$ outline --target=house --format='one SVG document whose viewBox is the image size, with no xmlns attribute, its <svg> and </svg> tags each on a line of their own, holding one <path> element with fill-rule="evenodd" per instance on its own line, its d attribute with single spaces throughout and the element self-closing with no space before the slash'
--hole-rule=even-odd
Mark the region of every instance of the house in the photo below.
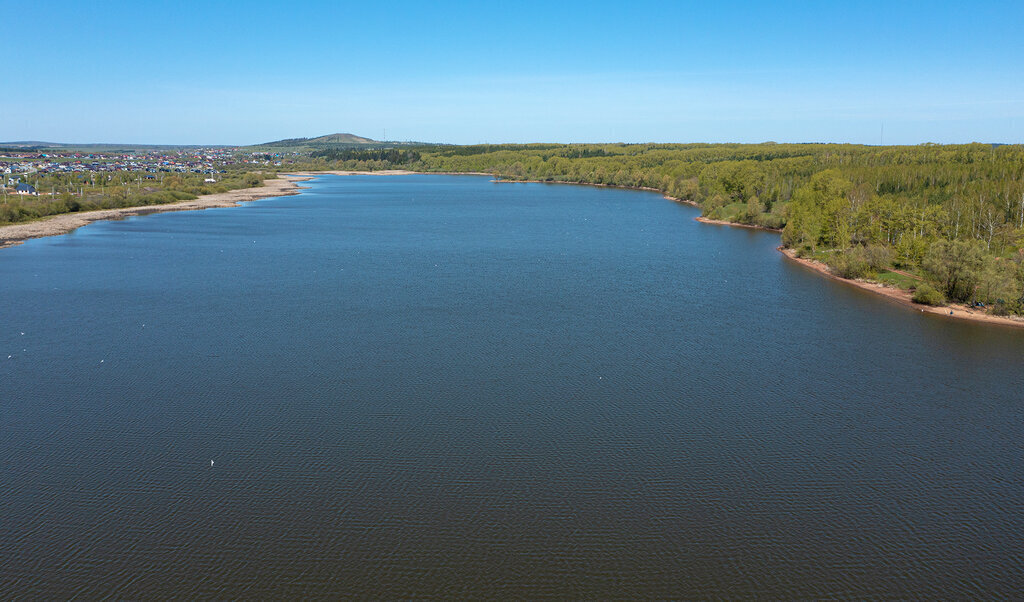
<svg viewBox="0 0 1024 602">
<path fill-rule="evenodd" d="M 10 186 L 15 186 L 19 184 L 20 184 L 20 177 L 9 177 L 7 183 Z"/>
<path fill-rule="evenodd" d="M 21 183 L 16 186 L 15 191 L 17 194 L 38 196 L 38 192 L 36 191 L 35 187 L 28 184 Z"/>
</svg>

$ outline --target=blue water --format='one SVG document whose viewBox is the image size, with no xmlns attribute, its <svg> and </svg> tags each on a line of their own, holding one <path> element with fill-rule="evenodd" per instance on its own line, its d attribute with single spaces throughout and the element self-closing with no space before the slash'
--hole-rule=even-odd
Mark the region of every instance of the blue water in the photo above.
<svg viewBox="0 0 1024 602">
<path fill-rule="evenodd" d="M 470 176 L 322 177 L 300 195 L 205 211 L 160 214 L 90 225 L 65 236 L 34 240 L 0 254 L 0 597 L 508 597 L 1015 597 L 1024 587 L 1024 330 L 946 321 L 820 277 L 777 254 L 778 235 L 697 224 L 695 210 L 646 192 L 501 182 Z"/>
</svg>

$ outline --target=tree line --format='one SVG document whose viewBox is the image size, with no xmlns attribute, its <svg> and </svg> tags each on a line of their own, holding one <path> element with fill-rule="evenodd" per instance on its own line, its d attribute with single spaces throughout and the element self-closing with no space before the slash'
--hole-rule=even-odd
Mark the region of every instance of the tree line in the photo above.
<svg viewBox="0 0 1024 602">
<path fill-rule="evenodd" d="M 370 162 L 387 164 L 392 168 L 412 164 L 420 161 L 421 157 L 420 153 L 415 150 L 385 149 L 328 149 L 315 151 L 309 156 L 314 159 L 321 159 L 348 164 L 358 165 L 360 162 L 364 164 Z"/>
</svg>

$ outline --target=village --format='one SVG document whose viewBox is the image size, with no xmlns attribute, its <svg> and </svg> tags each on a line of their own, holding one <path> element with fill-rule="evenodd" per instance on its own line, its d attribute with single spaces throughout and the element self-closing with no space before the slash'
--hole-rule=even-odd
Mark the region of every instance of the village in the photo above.
<svg viewBox="0 0 1024 602">
<path fill-rule="evenodd" d="M 136 174 L 136 180 L 159 180 L 165 174 L 205 174 L 207 183 L 215 182 L 233 166 L 243 168 L 251 165 L 268 166 L 281 166 L 280 157 L 274 154 L 241 152 L 236 148 L 190 148 L 186 149 L 165 150 L 97 152 L 93 153 L 70 150 L 0 149 L 0 173 L 3 177 L 0 187 L 5 194 L 38 196 L 40 179 L 55 175 L 71 176 L 78 180 L 94 184 L 115 179 L 114 175 Z"/>
</svg>

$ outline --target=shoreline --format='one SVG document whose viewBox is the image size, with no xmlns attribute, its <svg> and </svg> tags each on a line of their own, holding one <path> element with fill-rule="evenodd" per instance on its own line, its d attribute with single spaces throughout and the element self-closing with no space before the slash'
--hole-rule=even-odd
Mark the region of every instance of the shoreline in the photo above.
<svg viewBox="0 0 1024 602">
<path fill-rule="evenodd" d="M 494 176 L 494 174 L 483 172 L 434 172 L 401 170 L 384 170 L 370 171 L 348 170 L 305 171 L 289 172 L 287 175 L 309 177 L 315 177 L 321 175 L 331 175 L 346 176 L 359 175 L 382 176 L 415 175 L 457 175 Z"/>
<path fill-rule="evenodd" d="M 874 293 L 905 307 L 927 313 L 953 319 L 1014 327 L 1024 329 L 1024 320 L 1005 316 L 996 316 L 977 310 L 966 305 L 952 303 L 941 306 L 931 306 L 914 303 L 910 291 L 889 286 L 880 283 L 863 280 L 854 280 L 843 278 L 833 273 L 824 263 L 811 259 L 797 257 L 794 251 L 780 246 L 776 249 L 790 260 L 808 269 L 816 272 L 826 277 L 854 287 Z"/>
<path fill-rule="evenodd" d="M 263 181 L 262 186 L 200 196 L 195 199 L 164 204 L 105 209 L 83 212 L 65 213 L 47 217 L 36 221 L 0 226 L 0 249 L 19 245 L 30 239 L 63 235 L 96 221 L 124 219 L 128 217 L 166 212 L 199 210 L 211 208 L 237 206 L 241 203 L 266 198 L 299 194 L 301 190 L 297 183 L 309 178 L 284 175 L 280 175 Z"/>
<path fill-rule="evenodd" d="M 992 315 L 961 304 L 947 304 L 943 306 L 927 306 L 913 302 L 910 291 L 863 280 L 850 280 L 836 275 L 823 263 L 813 260 L 797 257 L 791 250 L 778 246 L 777 250 L 790 260 L 823 276 L 875 294 L 912 310 L 916 309 L 921 312 L 966 321 L 1019 328 L 1024 328 L 1024 318 L 1017 318 Z M 494 182 L 505 183 L 525 183 L 564 184 L 656 192 L 668 200 L 699 208 L 697 203 L 689 200 L 673 197 L 655 188 L 561 181 L 519 180 L 499 179 L 496 175 Z M 756 225 L 743 224 L 698 216 L 695 221 L 708 225 L 724 226 L 764 231 L 779 234 L 783 230 Z"/>
<path fill-rule="evenodd" d="M 199 196 L 194 199 L 165 204 L 147 205 L 58 214 L 31 221 L 0 226 L 0 249 L 16 246 L 32 239 L 67 234 L 81 227 L 97 221 L 124 219 L 128 217 L 175 211 L 188 211 L 237 206 L 242 203 L 266 198 L 299 194 L 302 188 L 296 184 L 321 175 L 349 176 L 354 175 L 373 175 L 384 176 L 430 174 L 445 175 L 473 175 L 492 176 L 493 174 L 478 172 L 418 172 L 403 170 L 355 171 L 349 170 L 332 170 L 328 171 L 304 171 L 281 173 L 272 178 L 265 179 L 261 186 Z"/>
<path fill-rule="evenodd" d="M 390 170 L 368 171 L 338 170 L 329 170 L 327 171 L 305 171 L 287 172 L 287 176 L 281 177 L 295 177 L 295 176 L 307 178 L 316 177 L 322 175 L 336 175 L 340 176 L 363 175 L 391 176 L 396 175 L 410 175 L 422 173 L 405 170 Z"/>
<path fill-rule="evenodd" d="M 930 306 L 912 302 L 912 294 L 909 290 L 897 288 L 873 281 L 847 279 L 833 273 L 826 264 L 816 260 L 798 257 L 793 250 L 780 246 L 775 249 L 790 260 L 825 277 L 875 294 L 909 309 L 953 319 L 1019 328 L 1024 328 L 1024 318 L 992 315 L 963 304 L 948 303 L 941 306 Z M 759 230 L 776 233 L 782 230 L 759 226 L 729 222 L 701 217 L 694 220 L 706 224 L 717 225 Z"/>
<path fill-rule="evenodd" d="M 700 216 L 694 220 L 704 224 L 719 225 L 757 230 L 777 233 L 781 233 L 782 229 L 773 228 L 751 224 L 744 224 L 715 219 L 707 218 Z"/>
<path fill-rule="evenodd" d="M 695 202 L 690 200 L 673 197 L 656 188 L 650 187 L 642 187 L 595 183 L 546 180 L 520 180 L 502 179 L 494 174 L 467 172 L 476 175 L 493 175 L 495 183 L 525 183 L 558 184 L 584 186 L 588 186 L 602 188 L 609 188 L 627 190 L 636 190 L 654 192 L 662 195 L 664 199 L 699 208 L 699 205 Z M 724 224 L 735 225 L 727 222 L 721 222 Z"/>
<path fill-rule="evenodd" d="M 166 204 L 107 209 L 86 212 L 58 214 L 37 221 L 0 226 L 0 249 L 19 245 L 30 239 L 66 234 L 95 221 L 124 219 L 128 217 L 175 211 L 187 211 L 238 206 L 242 203 L 265 198 L 295 195 L 303 190 L 297 183 L 322 175 L 416 175 L 421 174 L 494 176 L 495 183 L 531 183 L 576 185 L 657 192 L 665 199 L 699 208 L 695 202 L 670 196 L 655 188 L 558 181 L 520 180 L 502 180 L 493 174 L 480 172 L 418 172 L 403 170 L 362 171 L 334 170 L 329 171 L 304 171 L 281 174 L 263 181 L 262 186 L 200 196 L 195 199 Z M 872 293 L 911 309 L 954 319 L 1020 328 L 1024 328 L 1024 319 L 992 315 L 961 304 L 949 304 L 942 306 L 929 306 L 913 303 L 910 291 L 863 280 L 850 280 L 832 273 L 826 265 L 815 260 L 799 257 L 791 250 L 778 245 L 777 250 L 788 259 L 823 276 Z M 699 216 L 693 219 L 701 224 L 742 228 L 777 233 L 782 230 L 762 226 L 736 223 Z"/>
</svg>

